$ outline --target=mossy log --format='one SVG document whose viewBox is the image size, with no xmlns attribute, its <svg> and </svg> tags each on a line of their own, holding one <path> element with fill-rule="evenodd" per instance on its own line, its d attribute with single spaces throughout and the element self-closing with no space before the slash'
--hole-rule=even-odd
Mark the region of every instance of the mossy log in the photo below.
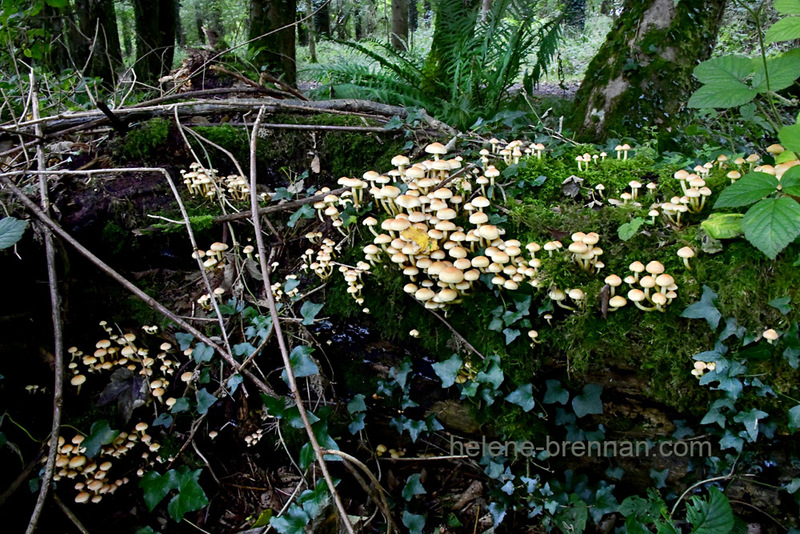
<svg viewBox="0 0 800 534">
<path fill-rule="evenodd" d="M 697 63 L 708 58 L 713 48 L 726 4 L 726 0 L 686 0 L 679 2 L 672 0 L 629 0 L 603 46 L 590 63 L 585 77 L 576 96 L 576 105 L 572 119 L 572 126 L 579 140 L 596 141 L 610 137 L 634 136 L 643 128 L 650 126 L 669 129 L 680 123 L 687 99 L 694 88 L 692 70 Z"/>
</svg>

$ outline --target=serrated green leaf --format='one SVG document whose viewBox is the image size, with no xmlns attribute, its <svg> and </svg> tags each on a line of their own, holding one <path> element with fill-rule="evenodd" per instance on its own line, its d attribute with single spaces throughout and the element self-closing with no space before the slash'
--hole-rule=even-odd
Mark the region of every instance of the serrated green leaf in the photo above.
<svg viewBox="0 0 800 534">
<path fill-rule="evenodd" d="M 455 382 L 458 373 L 461 368 L 463 361 L 457 354 L 453 354 L 449 359 L 432 365 L 433 370 L 442 382 L 442 388 L 450 388 Z"/>
<path fill-rule="evenodd" d="M 209 408 L 218 400 L 214 395 L 210 393 L 204 388 L 197 391 L 196 393 L 197 409 L 198 413 L 202 415 L 207 413 Z"/>
<path fill-rule="evenodd" d="M 776 191 L 779 183 L 776 177 L 762 172 L 750 172 L 722 191 L 714 205 L 715 209 L 727 207 L 740 207 L 754 203 L 762 199 L 766 196 Z"/>
<path fill-rule="evenodd" d="M 790 150 L 796 152 L 800 152 L 800 124 L 795 124 L 782 127 L 778 132 L 778 137 L 781 144 L 786 150 Z"/>
<path fill-rule="evenodd" d="M 546 380 L 547 389 L 542 402 L 546 404 L 553 404 L 558 403 L 564 405 L 569 401 L 569 392 L 563 388 L 560 381 L 555 379 Z"/>
<path fill-rule="evenodd" d="M 702 62 L 695 67 L 693 73 L 698 80 L 704 84 L 714 84 L 720 87 L 725 87 L 735 82 L 742 83 L 752 72 L 752 64 L 750 58 L 743 56 L 727 55 L 710 59 Z"/>
<path fill-rule="evenodd" d="M 784 172 L 780 180 L 781 190 L 783 193 L 791 195 L 800 196 L 800 165 L 795 165 Z"/>
<path fill-rule="evenodd" d="M 17 219 L 13 217 L 6 217 L 0 220 L 0 250 L 11 247 L 19 241 L 28 225 L 28 221 Z"/>
<path fill-rule="evenodd" d="M 767 30 L 764 37 L 766 43 L 774 43 L 794 40 L 800 38 L 800 17 L 785 17 L 787 18 L 780 19 Z"/>
<path fill-rule="evenodd" d="M 781 14 L 786 15 L 800 15 L 800 0 L 774 0 L 773 4 L 773 8 Z"/>
<path fill-rule="evenodd" d="M 402 491 L 402 496 L 406 501 L 410 501 L 414 496 L 419 495 L 426 494 L 427 492 L 420 481 L 421 473 L 416 473 L 409 476 L 405 485 Z"/>
<path fill-rule="evenodd" d="M 723 315 L 716 307 L 717 294 L 709 287 L 704 284 L 701 300 L 688 306 L 682 313 L 680 317 L 694 319 L 704 319 L 715 332 Z"/>
<path fill-rule="evenodd" d="M 732 214 L 712 213 L 709 218 L 701 222 L 701 226 L 712 239 L 730 239 L 742 235 L 741 222 L 743 214 Z"/>
<path fill-rule="evenodd" d="M 592 414 L 603 414 L 603 404 L 600 397 L 603 389 L 601 385 L 597 384 L 586 384 L 583 389 L 582 394 L 575 397 L 572 401 L 572 405 L 575 415 L 579 418 Z"/>
<path fill-rule="evenodd" d="M 98 453 L 101 447 L 110 443 L 119 436 L 119 431 L 111 429 L 108 420 L 97 420 L 92 424 L 89 435 L 85 438 L 81 445 L 86 449 L 85 455 L 89 458 L 95 457 Z"/>
<path fill-rule="evenodd" d="M 741 82 L 735 81 L 730 84 L 730 87 L 724 87 L 716 85 L 703 85 L 694 92 L 687 103 L 687 107 L 698 109 L 714 108 L 721 109 L 725 109 L 742 106 L 754 100 L 758 93 Z"/>
<path fill-rule="evenodd" d="M 788 410 L 788 428 L 793 432 L 800 429 L 800 404 Z"/>
<path fill-rule="evenodd" d="M 520 386 L 506 397 L 506 401 L 520 406 L 525 412 L 529 412 L 535 405 L 535 401 L 533 397 L 532 386 L 531 384 L 525 384 Z"/>
<path fill-rule="evenodd" d="M 208 503 L 208 499 L 198 481 L 202 470 L 201 468 L 191 472 L 185 465 L 178 470 L 177 482 L 178 486 L 177 488 L 179 493 L 172 498 L 168 505 L 168 510 L 170 517 L 177 522 L 181 522 L 185 514 L 205 507 Z"/>
<path fill-rule="evenodd" d="M 324 306 L 324 302 L 318 304 L 310 301 L 305 301 L 301 307 L 300 313 L 303 319 L 301 324 L 306 325 L 312 325 L 316 317 L 316 316 L 323 307 Z"/>
<path fill-rule="evenodd" d="M 726 496 L 713 486 L 709 488 L 709 498 L 707 501 L 697 496 L 692 497 L 691 503 L 687 503 L 687 519 L 692 525 L 692 534 L 723 534 L 728 533 L 734 528 L 734 518 L 730 504 Z"/>
<path fill-rule="evenodd" d="M 742 219 L 742 226 L 746 239 L 768 257 L 773 260 L 780 252 L 800 235 L 800 205 L 790 197 L 764 199 L 749 209 Z"/>
<path fill-rule="evenodd" d="M 414 514 L 405 509 L 402 516 L 402 522 L 404 526 L 408 529 L 411 534 L 422 534 L 425 524 L 425 515 Z"/>
<path fill-rule="evenodd" d="M 170 470 L 162 475 L 155 471 L 152 471 L 143 476 L 139 482 L 139 486 L 143 491 L 143 497 L 148 508 L 151 512 L 171 490 L 178 487 L 178 476 L 176 470 Z"/>
<path fill-rule="evenodd" d="M 210 361 L 213 357 L 215 352 L 213 348 L 208 346 L 203 343 L 198 343 L 194 350 L 193 349 L 192 355 L 196 363 L 198 364 Z"/>
<path fill-rule="evenodd" d="M 769 75 L 769 90 L 775 92 L 785 89 L 791 86 L 800 75 L 800 49 L 794 49 L 783 54 L 773 57 L 767 59 L 767 71 Z M 764 63 L 760 57 L 753 59 L 754 63 L 754 75 L 752 83 L 755 90 L 761 93 L 767 93 L 767 79 L 764 73 Z"/>
<path fill-rule="evenodd" d="M 627 241 L 633 237 L 638 232 L 641 227 L 645 222 L 645 218 L 637 217 L 630 221 L 621 225 L 618 229 L 618 237 L 623 241 Z"/>
</svg>

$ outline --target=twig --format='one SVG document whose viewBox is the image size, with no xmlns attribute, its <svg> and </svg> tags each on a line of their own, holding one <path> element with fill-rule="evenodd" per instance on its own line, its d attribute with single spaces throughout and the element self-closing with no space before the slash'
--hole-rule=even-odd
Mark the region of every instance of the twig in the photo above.
<svg viewBox="0 0 800 534">
<path fill-rule="evenodd" d="M 264 114 L 263 106 L 259 112 L 253 127 L 250 145 L 250 195 L 252 218 L 255 230 L 255 234 L 263 283 L 273 326 L 283 361 L 288 383 L 295 400 L 304 427 L 315 454 L 317 462 L 340 514 L 340 519 L 349 533 L 354 534 L 354 530 L 329 471 L 320 446 L 307 415 L 302 397 L 299 391 L 291 364 L 288 351 L 279 318 L 269 276 L 266 251 L 258 211 L 258 199 L 256 191 L 256 152 L 259 124 Z"/>
<path fill-rule="evenodd" d="M 8 178 L 8 174 L 21 174 L 17 172 L 0 174 L 0 180 L 32 213 L 49 227 L 60 237 L 75 248 L 92 263 L 136 296 L 151 308 L 157 311 L 163 315 L 207 345 L 219 352 L 229 365 L 238 370 L 255 384 L 258 389 L 271 397 L 279 397 L 275 392 L 252 373 L 243 369 L 230 354 L 204 334 L 133 284 L 100 259 L 76 240 L 45 214 Z M 65 174 L 51 171 L 44 171 L 43 174 Z M 84 174 L 91 171 L 83 171 Z M 147 169 L 152 171 L 157 169 Z"/>
<path fill-rule="evenodd" d="M 74 514 L 59 497 L 55 492 L 53 495 L 54 500 L 58 506 L 61 510 L 79 531 L 83 534 L 91 534 L 88 530 Z"/>
<path fill-rule="evenodd" d="M 680 496 L 670 512 L 670 519 L 675 513 L 679 505 L 686 495 L 696 488 L 705 484 L 713 482 L 734 479 L 735 463 L 730 472 L 726 475 L 707 479 L 697 482 L 686 489 Z M 750 474 L 743 474 L 742 477 L 750 477 L 755 476 Z"/>
<path fill-rule="evenodd" d="M 32 534 L 35 530 L 51 486 L 59 438 L 62 411 L 64 366 L 63 361 L 63 334 L 61 316 L 61 298 L 58 289 L 58 282 L 55 261 L 55 249 L 52 233 L 48 228 L 43 226 L 48 277 L 52 315 L 54 342 L 54 375 L 53 416 L 49 444 L 49 450 L 44 475 L 42 479 L 39 494 L 25 534 Z M 50 206 L 46 176 L 39 174 L 39 190 L 41 205 L 44 215 L 50 212 Z M 38 97 L 35 84 L 35 76 L 32 69 L 30 75 L 30 82 L 32 97 L 32 109 L 34 118 L 38 118 L 40 113 Z M 37 145 L 37 165 L 39 171 L 44 171 L 46 167 L 45 157 L 42 145 Z M 42 126 L 37 124 L 36 135 L 42 137 Z"/>
<path fill-rule="evenodd" d="M 119 119 L 108 107 L 104 101 L 98 100 L 96 104 L 98 109 L 103 112 L 103 113 L 109 120 L 113 129 L 121 135 L 127 134 L 128 128 L 127 124 Z"/>
<path fill-rule="evenodd" d="M 40 450 L 38 454 L 27 464 L 23 470 L 0 496 L 0 507 L 2 507 L 11 495 L 13 495 L 22 484 L 28 480 L 28 478 L 38 464 L 42 456 L 43 452 Z"/>
<path fill-rule="evenodd" d="M 468 349 L 476 355 L 482 360 L 485 360 L 485 357 L 470 343 L 457 331 L 440 315 L 433 310 L 425 308 L 436 317 L 452 332 L 454 336 L 458 338 L 466 347 Z"/>
<path fill-rule="evenodd" d="M 339 450 L 323 449 L 322 453 L 338 456 L 359 467 L 366 475 L 378 490 L 378 492 L 372 492 L 365 488 L 376 503 L 389 524 L 397 530 L 401 531 L 390 512 L 389 505 L 385 497 L 386 492 L 378 480 L 366 465 L 357 458 L 349 454 Z M 372 494 L 377 493 L 377 496 Z"/>
<path fill-rule="evenodd" d="M 393 462 L 406 461 L 435 461 L 454 460 L 469 459 L 471 456 L 463 455 L 447 455 L 445 456 L 419 457 L 382 457 L 378 459 L 381 461 L 389 461 Z"/>
</svg>

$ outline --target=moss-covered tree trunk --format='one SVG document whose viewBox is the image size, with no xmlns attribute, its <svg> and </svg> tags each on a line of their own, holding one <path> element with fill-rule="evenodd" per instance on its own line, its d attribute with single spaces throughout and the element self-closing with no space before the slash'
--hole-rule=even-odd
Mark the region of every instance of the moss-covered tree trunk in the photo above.
<svg viewBox="0 0 800 534">
<path fill-rule="evenodd" d="M 174 48 L 176 29 L 175 0 L 133 0 L 135 22 L 137 35 L 136 39 L 137 59 L 134 68 L 138 81 L 146 83 L 154 83 L 171 69 L 174 55 Z"/>
<path fill-rule="evenodd" d="M 250 18 L 249 39 L 252 40 L 249 47 L 255 65 L 281 77 L 287 84 L 294 85 L 296 81 L 296 46 L 294 22 L 296 17 L 296 0 L 250 0 Z"/>
<path fill-rule="evenodd" d="M 80 43 L 82 49 L 91 51 L 91 61 L 88 66 L 87 75 L 101 78 L 107 87 L 112 88 L 115 83 L 116 71 L 122 67 L 122 56 L 115 8 L 113 0 L 75 0 L 78 25 L 84 41 Z"/>
<path fill-rule="evenodd" d="M 447 72 L 449 68 L 453 63 L 457 54 L 454 45 L 458 40 L 455 36 L 468 34 L 472 32 L 479 15 L 483 0 L 439 0 L 434 4 L 435 20 L 434 30 L 430 51 L 425 61 L 423 72 L 422 90 L 428 94 L 442 96 L 440 81 L 448 79 Z"/>
<path fill-rule="evenodd" d="M 576 104 L 572 124 L 578 138 L 587 141 L 599 141 L 610 136 L 636 136 L 643 127 L 652 126 L 667 128 L 677 125 L 683 117 L 684 105 L 694 87 L 692 71 L 697 63 L 708 58 L 712 50 L 727 0 L 627 0 L 623 12 L 610 32 L 606 42 L 588 66 L 587 72 L 576 96 Z"/>
</svg>

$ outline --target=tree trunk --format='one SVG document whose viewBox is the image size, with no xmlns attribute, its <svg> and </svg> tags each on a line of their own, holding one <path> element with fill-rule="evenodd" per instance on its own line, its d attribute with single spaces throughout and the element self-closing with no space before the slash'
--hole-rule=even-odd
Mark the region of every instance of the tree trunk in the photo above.
<svg viewBox="0 0 800 534">
<path fill-rule="evenodd" d="M 76 0 L 75 5 L 79 28 L 83 36 L 82 49 L 91 52 L 91 60 L 86 73 L 88 76 L 101 78 L 105 87 L 114 88 L 116 72 L 122 65 L 122 57 L 115 8 L 113 0 Z"/>
<path fill-rule="evenodd" d="M 417 0 L 408 0 L 408 19 L 409 31 L 413 32 L 417 31 L 419 24 L 419 14 L 417 4 Z"/>
<path fill-rule="evenodd" d="M 315 19 L 312 15 L 314 9 L 313 0 L 306 0 L 306 5 L 308 20 L 306 21 L 306 25 L 308 37 L 309 55 L 309 63 L 317 63 L 315 29 Z"/>
<path fill-rule="evenodd" d="M 124 59 L 130 57 L 134 54 L 134 50 L 132 37 L 134 33 L 132 25 L 132 21 L 128 12 L 123 9 L 118 15 L 118 23 L 121 28 L 122 39 L 121 44 Z"/>
<path fill-rule="evenodd" d="M 586 0 L 566 0 L 564 8 L 564 20 L 566 25 L 582 32 L 585 27 L 585 20 Z"/>
<path fill-rule="evenodd" d="M 327 36 L 331 36 L 330 7 L 330 2 L 324 0 L 321 2 L 318 0 L 312 0 L 312 4 L 315 10 L 314 21 L 314 28 L 316 33 Z"/>
<path fill-rule="evenodd" d="M 571 123 L 579 139 L 596 142 L 611 136 L 635 136 L 643 127 L 652 126 L 669 129 L 685 118 L 684 105 L 694 87 L 692 71 L 697 63 L 708 58 L 712 50 L 721 22 L 726 0 L 683 0 L 677 4 L 674 0 L 628 0 L 623 11 L 609 35 L 606 42 L 591 62 L 575 99 L 576 105 Z"/>
<path fill-rule="evenodd" d="M 181 7 L 181 0 L 175 0 L 174 6 L 175 16 L 175 25 L 176 39 L 178 46 L 182 47 L 186 47 L 186 34 L 184 29 L 181 23 L 180 13 Z"/>
<path fill-rule="evenodd" d="M 257 67 L 263 67 L 268 71 L 280 77 L 288 84 L 294 86 L 296 81 L 295 29 L 293 25 L 296 13 L 296 0 L 250 0 L 250 22 L 249 39 L 252 40 L 249 47 L 253 60 Z M 283 27 L 281 31 L 273 31 Z"/>
<path fill-rule="evenodd" d="M 133 0 L 137 39 L 137 60 L 134 68 L 138 81 L 146 83 L 154 83 L 162 76 L 169 72 L 172 67 L 176 27 L 176 22 L 174 0 Z"/>
<path fill-rule="evenodd" d="M 409 27 L 408 22 L 408 5 L 407 0 L 392 0 L 391 5 L 392 9 L 391 32 L 391 44 L 395 49 L 403 51 L 407 50 L 408 34 Z"/>
</svg>

